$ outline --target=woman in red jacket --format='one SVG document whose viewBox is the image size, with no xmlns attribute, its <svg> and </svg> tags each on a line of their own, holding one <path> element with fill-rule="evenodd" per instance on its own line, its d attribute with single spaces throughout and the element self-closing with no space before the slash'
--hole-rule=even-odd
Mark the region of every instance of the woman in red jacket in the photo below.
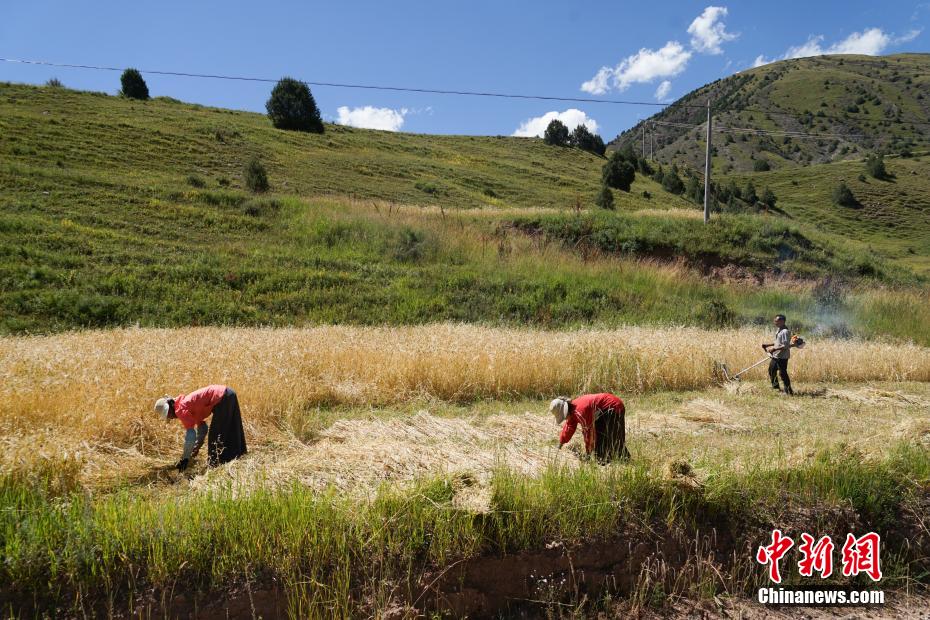
<svg viewBox="0 0 930 620">
<path fill-rule="evenodd" d="M 191 458 L 195 457 L 206 439 L 208 439 L 208 464 L 212 466 L 228 462 L 245 454 L 247 450 L 240 410 L 236 393 L 229 387 L 222 385 L 210 385 L 186 395 L 180 395 L 175 398 L 167 396 L 158 399 L 155 404 L 155 410 L 165 420 L 178 419 L 186 430 L 184 448 L 181 460 L 177 464 L 177 468 L 182 471 L 187 468 Z M 204 420 L 212 414 L 212 423 L 208 426 Z"/>
<path fill-rule="evenodd" d="M 615 458 L 629 458 L 629 453 L 625 445 L 625 406 L 621 399 L 611 393 L 599 393 L 580 396 L 574 399 L 560 397 L 551 401 L 549 410 L 558 424 L 564 424 L 559 439 L 559 448 L 571 439 L 576 429 L 580 425 L 583 433 L 586 451 L 589 455 L 593 452 L 598 461 L 605 462 Z"/>
</svg>

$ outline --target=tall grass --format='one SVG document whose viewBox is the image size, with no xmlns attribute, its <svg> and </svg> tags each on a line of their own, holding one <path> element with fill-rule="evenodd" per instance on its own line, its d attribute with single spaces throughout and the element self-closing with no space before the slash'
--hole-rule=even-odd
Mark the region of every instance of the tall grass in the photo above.
<svg viewBox="0 0 930 620">
<path fill-rule="evenodd" d="M 29 591 L 49 605 L 96 599 L 124 600 L 151 587 L 158 591 L 221 590 L 248 580 L 279 581 L 305 616 L 372 614 L 371 601 L 392 595 L 378 588 L 391 588 L 412 599 L 424 584 L 417 580 L 427 569 L 449 567 L 476 555 L 539 549 L 554 540 L 568 547 L 580 542 L 631 545 L 669 535 L 681 541 L 716 528 L 726 533 L 735 558 L 752 553 L 759 532 L 786 519 L 797 527 L 831 527 L 829 522 L 799 522 L 812 506 L 850 503 L 866 529 L 890 527 L 910 497 L 930 478 L 930 458 L 925 451 L 899 445 L 883 460 L 863 462 L 854 455 L 825 452 L 811 464 L 788 468 L 764 467 L 750 472 L 721 471 L 698 488 L 684 488 L 638 466 L 586 467 L 572 473 L 555 468 L 536 480 L 501 471 L 495 479 L 491 512 L 477 515 L 452 506 L 456 486 L 448 479 L 426 480 L 407 492 L 384 488 L 364 506 L 336 493 L 313 493 L 301 486 L 239 498 L 223 492 L 180 500 L 120 493 L 93 500 L 79 493 L 57 501 L 41 486 L 0 480 L 0 572 L 7 596 L 20 603 Z M 923 567 L 917 540 L 909 552 L 908 541 L 882 528 L 884 569 L 892 584 Z M 707 594 L 747 592 L 765 571 L 727 570 L 728 561 L 710 558 L 706 561 L 723 566 L 716 579 L 698 584 L 675 581 L 681 593 L 699 585 Z"/>
<path fill-rule="evenodd" d="M 930 347 L 930 290 L 896 291 L 875 289 L 863 291 L 854 297 L 854 313 L 856 326 L 860 331 L 886 335 L 901 339 L 911 339 L 921 345 Z"/>
</svg>

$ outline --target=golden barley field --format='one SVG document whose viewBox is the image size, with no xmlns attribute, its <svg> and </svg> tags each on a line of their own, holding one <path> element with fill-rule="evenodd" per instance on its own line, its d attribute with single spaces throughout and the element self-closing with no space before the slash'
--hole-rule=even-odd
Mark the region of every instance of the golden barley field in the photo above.
<svg viewBox="0 0 930 620">
<path fill-rule="evenodd" d="M 107 487 L 127 480 L 148 484 L 166 477 L 151 468 L 172 463 L 180 448 L 178 427 L 158 420 L 150 408 L 159 395 L 184 393 L 210 383 L 225 383 L 238 391 L 253 455 L 226 472 L 254 479 L 269 475 L 280 481 L 296 479 L 309 485 L 368 486 L 382 480 L 413 479 L 440 471 L 477 471 L 479 476 L 501 465 L 531 474 L 556 461 L 575 463 L 574 452 L 553 449 L 555 432 L 544 408 L 548 397 L 611 390 L 628 400 L 631 442 L 652 440 L 648 452 L 672 457 L 692 444 L 682 443 L 711 430 L 721 451 L 737 434 L 748 452 L 755 451 L 748 431 L 759 425 L 754 412 L 774 407 L 755 392 L 754 381 L 764 376 L 764 365 L 748 374 L 745 389 L 721 389 L 713 363 L 723 361 L 736 370 L 762 358 L 761 344 L 769 330 L 710 331 L 692 328 L 628 328 L 607 330 L 549 331 L 442 324 L 420 327 L 379 327 L 122 329 L 0 339 L 0 435 L 4 467 L 28 475 L 54 470 L 56 476 L 74 476 L 81 484 Z M 777 404 L 789 433 L 800 408 L 815 411 L 805 422 L 838 429 L 859 423 L 848 416 L 849 403 L 872 402 L 892 421 L 897 407 L 909 408 L 908 421 L 930 403 L 925 394 L 894 391 L 895 382 L 930 383 L 930 350 L 919 346 L 843 340 L 817 340 L 792 355 L 791 371 L 795 384 L 831 385 L 816 394 L 829 400 Z M 861 385 L 882 382 L 884 393 Z"/>
</svg>

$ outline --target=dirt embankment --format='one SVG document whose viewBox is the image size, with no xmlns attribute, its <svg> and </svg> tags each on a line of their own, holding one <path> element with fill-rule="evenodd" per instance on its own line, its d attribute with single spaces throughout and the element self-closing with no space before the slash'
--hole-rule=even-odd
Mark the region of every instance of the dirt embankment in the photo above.
<svg viewBox="0 0 930 620">
<path fill-rule="evenodd" d="M 809 532 L 843 541 L 847 532 L 865 532 L 875 527 L 850 505 L 822 505 L 786 509 L 768 519 L 733 520 L 720 514 L 703 514 L 687 527 L 671 526 L 662 521 L 638 521 L 634 517 L 610 539 L 582 542 L 552 541 L 538 548 L 512 553 L 492 553 L 411 571 L 409 581 L 393 583 L 375 592 L 366 566 L 352 566 L 358 588 L 352 591 L 354 613 L 361 617 L 396 618 L 429 617 L 433 615 L 474 618 L 609 617 L 629 616 L 644 617 L 768 617 L 773 610 L 756 605 L 750 598 L 757 587 L 766 582 L 765 568 L 754 562 L 755 549 L 769 539 L 774 526 L 791 533 Z M 276 580 L 259 579 L 210 592 L 187 591 L 179 582 L 171 592 L 150 592 L 131 601 L 101 602 L 85 607 L 85 614 L 118 617 L 228 618 L 279 618 L 309 615 L 293 608 L 293 593 Z M 898 508 L 897 526 L 882 533 L 882 558 L 900 557 L 915 574 L 926 573 L 930 547 L 930 535 L 921 518 L 930 506 L 930 491 Z M 887 592 L 889 607 L 853 609 L 862 617 L 893 617 L 900 614 L 916 617 L 930 609 L 930 599 L 909 599 L 910 593 L 889 582 L 879 586 Z M 37 614 L 36 601 L 8 604 L 3 607 L 27 617 Z M 700 493 L 688 478 L 688 472 L 673 473 L 672 484 Z M 808 609 L 775 609 L 782 618 L 813 617 Z M 832 584 L 878 588 L 870 582 L 830 581 Z M 794 572 L 795 559 L 781 562 L 783 573 Z M 475 518 L 494 518 L 486 513 Z"/>
</svg>

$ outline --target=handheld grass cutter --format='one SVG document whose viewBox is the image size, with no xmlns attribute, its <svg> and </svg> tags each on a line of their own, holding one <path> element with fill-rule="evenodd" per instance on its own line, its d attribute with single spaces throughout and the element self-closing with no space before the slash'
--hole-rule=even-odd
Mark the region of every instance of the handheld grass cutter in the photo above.
<svg viewBox="0 0 930 620">
<path fill-rule="evenodd" d="M 739 381 L 741 376 L 750 370 L 772 359 L 771 353 L 750 366 L 734 374 L 730 374 L 728 367 L 725 363 L 718 362 L 717 365 L 719 373 L 726 381 Z M 799 335 L 792 336 L 789 344 L 789 348 L 803 349 L 806 344 L 805 340 Z"/>
</svg>

